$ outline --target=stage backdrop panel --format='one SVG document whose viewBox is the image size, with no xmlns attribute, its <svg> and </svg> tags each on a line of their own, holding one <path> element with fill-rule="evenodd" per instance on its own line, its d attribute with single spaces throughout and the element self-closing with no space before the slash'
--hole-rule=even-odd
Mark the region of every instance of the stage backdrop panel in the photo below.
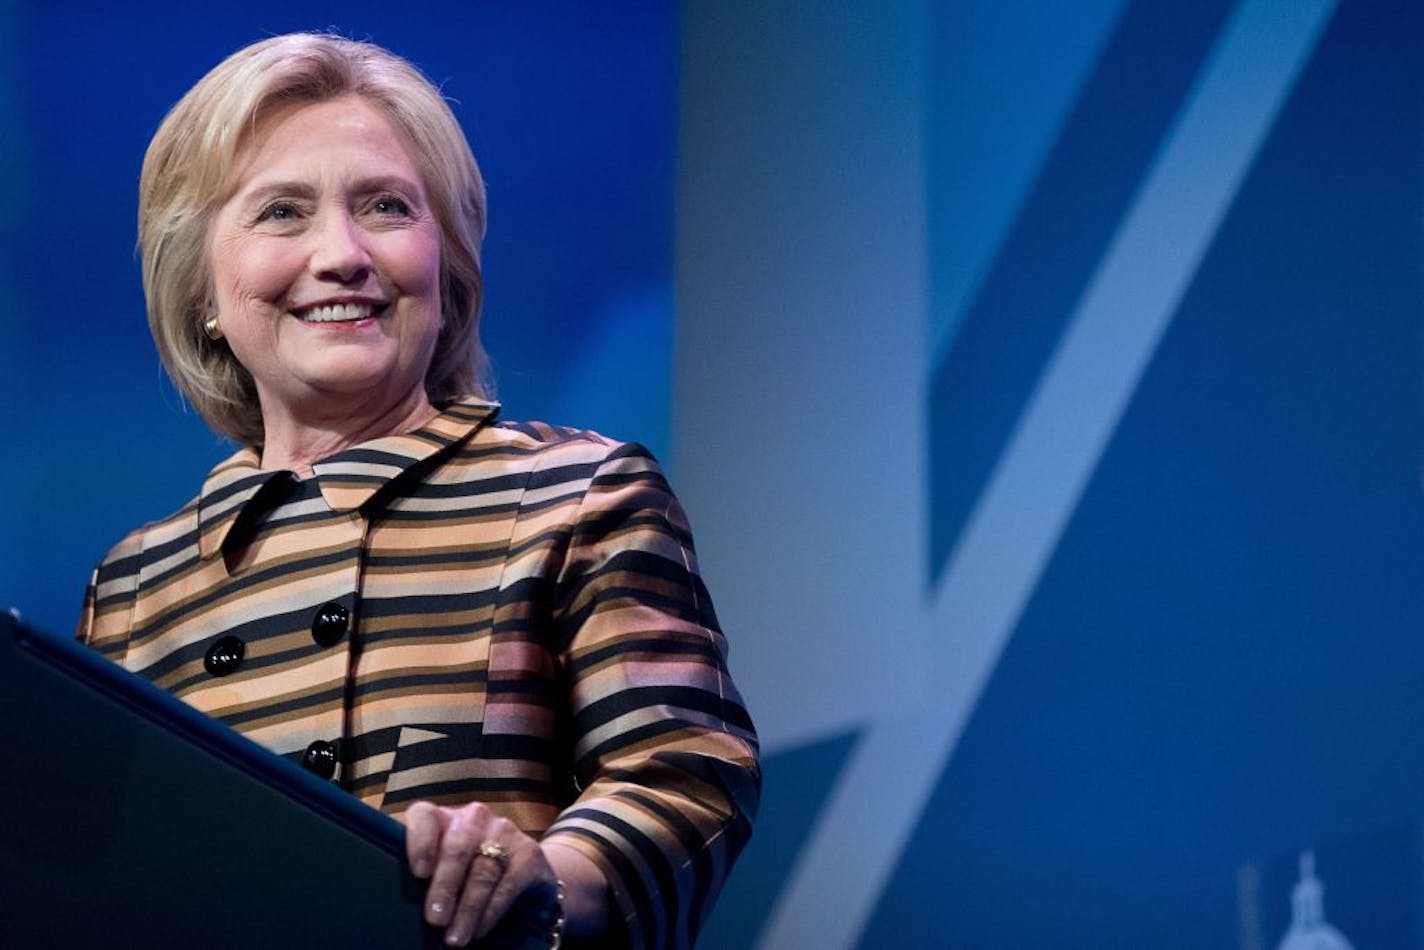
<svg viewBox="0 0 1424 950">
<path fill-rule="evenodd" d="M 1418 832 L 1424 813 L 1424 649 L 1421 361 L 1421 120 L 1424 20 L 1412 3 L 1231 0 L 1186 4 L 1126 0 L 1055 7 L 1024 3 L 684 5 L 674 448 L 714 589 L 738 592 L 722 609 L 739 674 L 768 745 L 766 809 L 778 830 L 755 841 L 731 890 L 762 923 L 718 921 L 717 946 L 760 946 L 1275 947 L 1315 918 L 1292 922 L 1292 893 L 1355 946 L 1421 946 Z"/>
<path fill-rule="evenodd" d="M 585 425 L 648 442 L 666 458 L 691 515 L 738 676 L 767 745 L 764 819 L 704 938 L 704 946 L 1281 946 L 1297 894 L 1354 946 L 1422 946 L 1419 829 L 1424 822 L 1424 601 L 1420 600 L 1424 342 L 1421 338 L 1424 14 L 1404 0 L 1096 0 L 1066 5 L 958 0 L 641 4 L 342 4 L 149 5 L 140 19 L 105 4 L 0 3 L 0 165 L 16 185 L 0 227 L 0 390 L 18 449 L 0 473 L 0 596 L 51 629 L 70 627 L 90 564 L 127 529 L 178 507 L 228 448 L 208 434 L 163 380 L 146 333 L 131 224 L 141 150 L 169 104 L 222 54 L 270 32 L 329 25 L 388 45 L 424 66 L 452 98 L 490 181 L 486 333 L 510 416 Z"/>
</svg>

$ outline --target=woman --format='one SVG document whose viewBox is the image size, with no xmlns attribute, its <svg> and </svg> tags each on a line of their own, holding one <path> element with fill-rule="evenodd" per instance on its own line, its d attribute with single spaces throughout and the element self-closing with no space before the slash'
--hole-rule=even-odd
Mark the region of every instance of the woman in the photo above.
<svg viewBox="0 0 1424 950">
<path fill-rule="evenodd" d="M 200 81 L 171 111 L 149 146 L 140 183 L 139 235 L 150 326 L 167 371 L 214 429 L 246 446 L 210 473 L 197 498 L 173 516 L 135 531 L 102 560 L 90 583 L 78 636 L 106 655 L 406 823 L 411 871 L 430 880 L 424 914 L 456 946 L 487 933 L 521 894 L 548 895 L 552 937 L 646 946 L 690 944 L 748 833 L 760 788 L 754 731 L 726 671 L 724 643 L 696 568 L 685 518 L 652 459 L 638 446 L 540 424 L 496 423 L 497 406 L 485 399 L 477 331 L 485 191 L 467 143 L 442 97 L 414 67 L 380 48 L 322 34 L 269 38 L 235 53 Z"/>
</svg>

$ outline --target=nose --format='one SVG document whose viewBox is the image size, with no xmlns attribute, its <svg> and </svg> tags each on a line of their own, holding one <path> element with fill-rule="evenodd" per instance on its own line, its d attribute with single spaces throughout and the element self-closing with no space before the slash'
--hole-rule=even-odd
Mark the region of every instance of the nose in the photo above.
<svg viewBox="0 0 1424 950">
<path fill-rule="evenodd" d="M 359 224 L 349 214 L 333 212 L 323 216 L 320 226 L 312 231 L 313 243 L 310 259 L 312 273 L 319 279 L 348 284 L 361 282 L 370 271 L 371 260 L 365 241 L 366 236 Z"/>
</svg>

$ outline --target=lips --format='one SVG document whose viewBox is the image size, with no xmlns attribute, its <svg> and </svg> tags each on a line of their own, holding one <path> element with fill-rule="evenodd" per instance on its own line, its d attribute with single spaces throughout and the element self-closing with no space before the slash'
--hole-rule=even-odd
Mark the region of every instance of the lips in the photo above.
<svg viewBox="0 0 1424 950">
<path fill-rule="evenodd" d="M 304 322 L 313 323 L 343 323 L 364 320 L 378 315 L 385 309 L 385 305 L 363 302 L 323 303 L 293 311 L 294 315 Z"/>
</svg>

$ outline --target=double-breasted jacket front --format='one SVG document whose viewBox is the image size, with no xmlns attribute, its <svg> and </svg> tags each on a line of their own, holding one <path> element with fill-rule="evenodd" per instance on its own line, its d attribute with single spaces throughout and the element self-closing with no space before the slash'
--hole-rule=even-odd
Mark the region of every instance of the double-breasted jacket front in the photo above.
<svg viewBox="0 0 1424 950">
<path fill-rule="evenodd" d="M 260 469 L 258 452 L 245 448 L 210 472 L 199 496 L 174 515 L 130 534 L 101 561 L 89 585 L 77 634 L 94 648 L 280 754 L 299 761 L 397 819 L 416 799 L 451 804 L 482 800 L 534 836 L 557 835 L 595 860 L 608 876 L 634 945 L 678 947 L 690 939 L 749 833 L 759 791 L 755 734 L 726 666 L 726 646 L 697 568 L 686 518 L 652 458 L 638 446 L 540 424 L 496 424 L 494 404 L 467 398 L 445 406 L 434 422 L 414 432 L 373 440 L 318 462 L 309 478 Z"/>
</svg>

